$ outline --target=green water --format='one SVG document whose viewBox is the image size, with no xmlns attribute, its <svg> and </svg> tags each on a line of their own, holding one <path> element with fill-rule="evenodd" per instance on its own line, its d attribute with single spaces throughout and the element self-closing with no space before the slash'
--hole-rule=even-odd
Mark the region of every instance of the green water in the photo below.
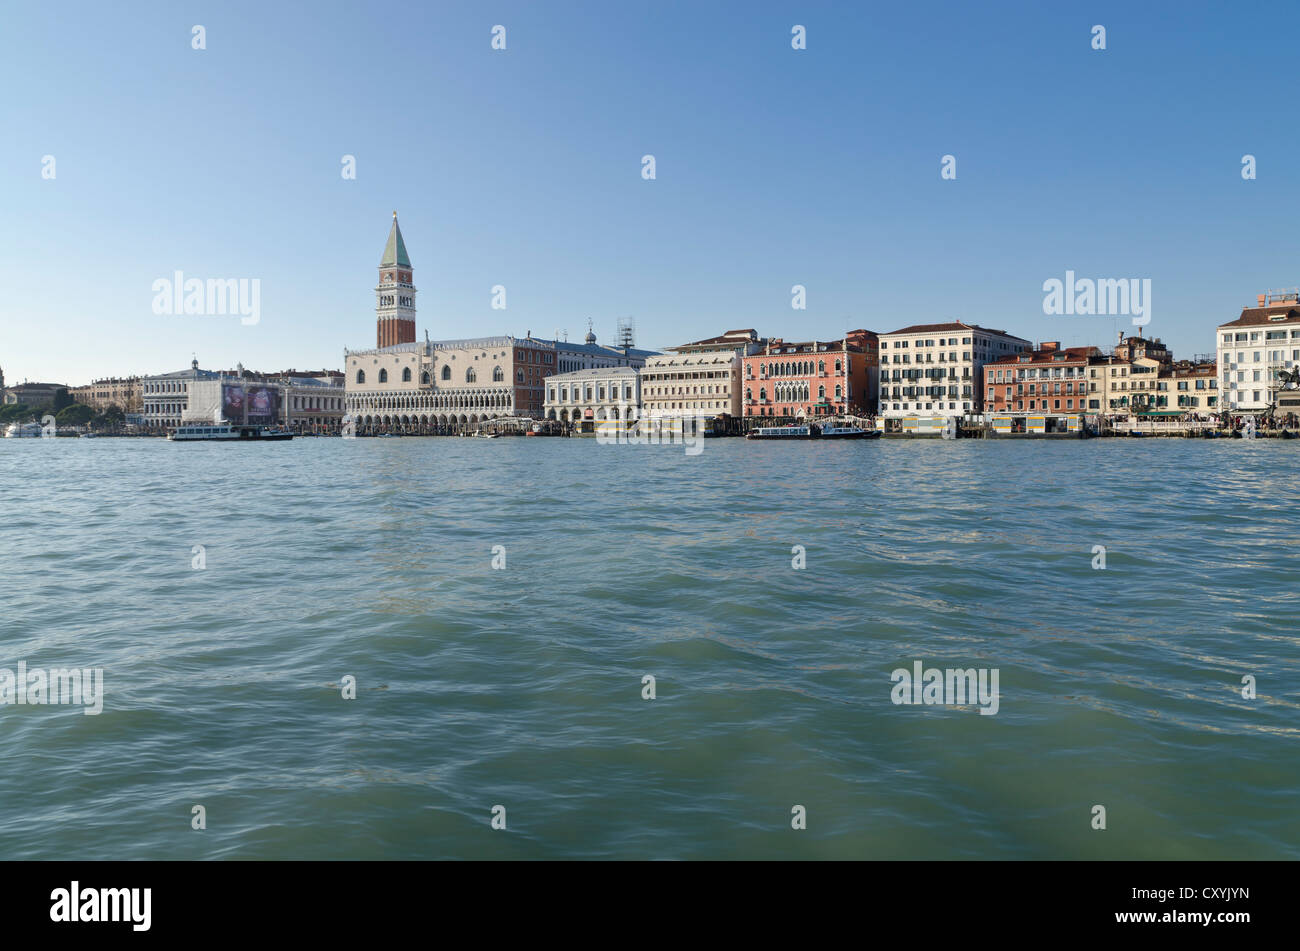
<svg viewBox="0 0 1300 951">
<path fill-rule="evenodd" d="M 781 445 L 710 439 L 703 453 L 558 439 L 299 440 L 279 445 L 178 445 L 155 440 L 0 440 L 0 567 L 5 583 L 0 667 L 102 667 L 107 696 L 98 717 L 71 706 L 0 706 L 0 855 L 6 858 L 1300 858 L 1297 546 L 1300 446 L 1278 441 L 905 442 Z M 891 670 L 924 666 L 998 670 L 999 707 L 892 704 Z M 1092 829 L 1093 806 L 1105 806 L 1107 829 Z M 1244 675 L 1256 677 L 1258 697 L 1242 698 Z M 193 806 L 205 807 L 206 829 L 191 828 Z M 794 806 L 806 809 L 806 829 L 791 828 Z M 356 677 L 356 699 L 342 699 L 341 682 Z M 491 828 L 496 805 L 505 807 L 506 829 Z M 645 676 L 655 677 L 655 700 L 642 699 Z"/>
</svg>

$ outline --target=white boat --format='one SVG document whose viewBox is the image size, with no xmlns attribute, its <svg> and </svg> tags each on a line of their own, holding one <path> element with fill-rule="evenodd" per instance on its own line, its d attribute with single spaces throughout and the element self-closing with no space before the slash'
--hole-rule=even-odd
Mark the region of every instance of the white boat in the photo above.
<svg viewBox="0 0 1300 951">
<path fill-rule="evenodd" d="M 814 425 L 788 425 L 784 426 L 755 428 L 745 435 L 748 440 L 802 440 L 819 438 L 818 428 Z"/>
<path fill-rule="evenodd" d="M 97 438 L 98 434 L 92 432 L 88 432 L 79 435 L 79 438 Z"/>
<path fill-rule="evenodd" d="M 293 439 L 293 433 L 257 425 L 244 425 L 228 423 L 200 423 L 181 425 L 167 436 L 170 441 L 231 441 L 236 442 L 255 441 L 281 441 Z"/>
<path fill-rule="evenodd" d="M 872 439 L 881 437 L 881 431 L 876 429 L 863 429 L 859 427 L 850 425 L 842 426 L 825 426 L 821 430 L 819 439 Z"/>
<path fill-rule="evenodd" d="M 32 422 L 27 423 L 12 423 L 6 430 L 4 434 L 5 438 L 40 438 L 43 434 L 43 429 L 40 423 Z"/>
</svg>

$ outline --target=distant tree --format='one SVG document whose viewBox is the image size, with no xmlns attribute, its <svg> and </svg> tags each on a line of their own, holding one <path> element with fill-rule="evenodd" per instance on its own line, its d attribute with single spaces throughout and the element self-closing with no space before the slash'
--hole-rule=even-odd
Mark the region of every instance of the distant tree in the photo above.
<svg viewBox="0 0 1300 951">
<path fill-rule="evenodd" d="M 52 406 L 52 412 L 57 414 L 62 410 L 74 403 L 73 398 L 66 388 L 59 388 L 54 394 Z"/>
<path fill-rule="evenodd" d="M 22 403 L 0 405 L 0 422 L 9 422 L 26 420 L 34 416 L 35 412 L 34 408 Z"/>
<path fill-rule="evenodd" d="M 85 404 L 75 403 L 58 411 L 55 417 L 57 425 L 70 426 L 82 426 L 88 423 L 96 414 L 93 408 Z"/>
</svg>

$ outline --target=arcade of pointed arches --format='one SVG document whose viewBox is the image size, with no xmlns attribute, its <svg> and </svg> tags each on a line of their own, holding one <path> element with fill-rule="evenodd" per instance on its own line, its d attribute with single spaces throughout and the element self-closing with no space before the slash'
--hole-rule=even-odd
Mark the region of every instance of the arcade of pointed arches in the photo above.
<svg viewBox="0 0 1300 951">
<path fill-rule="evenodd" d="M 459 389 L 445 392 L 426 393 L 418 392 L 368 395 L 357 394 L 347 397 L 347 412 L 354 417 L 358 429 L 365 431 L 401 428 L 452 430 L 464 429 L 495 418 L 514 415 L 513 390 L 510 386 Z"/>
</svg>

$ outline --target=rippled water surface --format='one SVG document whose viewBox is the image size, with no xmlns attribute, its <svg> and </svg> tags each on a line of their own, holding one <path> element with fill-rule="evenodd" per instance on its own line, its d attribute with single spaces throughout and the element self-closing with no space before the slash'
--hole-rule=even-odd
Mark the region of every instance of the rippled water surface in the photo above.
<svg viewBox="0 0 1300 951">
<path fill-rule="evenodd" d="M 0 572 L 4 580 L 0 667 L 103 667 L 107 697 L 99 717 L 65 706 L 0 706 L 0 858 L 403 858 L 474 857 L 767 858 L 1300 858 L 1300 557 L 1300 446 L 1280 441 L 1093 440 L 1085 442 L 937 441 L 778 445 L 712 439 L 697 457 L 669 447 L 600 446 L 589 440 L 402 438 L 227 446 L 144 440 L 0 440 Z M 890 672 L 919 660 L 927 666 L 999 669 L 1000 708 L 893 705 Z M 792 806 L 807 808 L 807 830 L 791 830 Z M 193 805 L 206 807 L 207 830 L 191 830 Z M 1107 830 L 1090 828 L 1095 804 L 1107 808 Z M 357 699 L 340 698 L 344 675 L 357 677 Z M 506 831 L 488 825 L 496 804 L 506 806 Z M 642 700 L 643 676 L 655 676 L 657 699 Z M 1242 699 L 1244 675 L 1256 677 L 1258 698 Z M 792 569 L 792 547 L 804 546 L 807 568 Z M 192 569 L 193 546 L 206 548 L 206 569 Z M 1093 570 L 1095 545 L 1106 546 L 1106 570 Z M 506 569 L 491 568 L 496 545 L 505 546 Z"/>
</svg>

